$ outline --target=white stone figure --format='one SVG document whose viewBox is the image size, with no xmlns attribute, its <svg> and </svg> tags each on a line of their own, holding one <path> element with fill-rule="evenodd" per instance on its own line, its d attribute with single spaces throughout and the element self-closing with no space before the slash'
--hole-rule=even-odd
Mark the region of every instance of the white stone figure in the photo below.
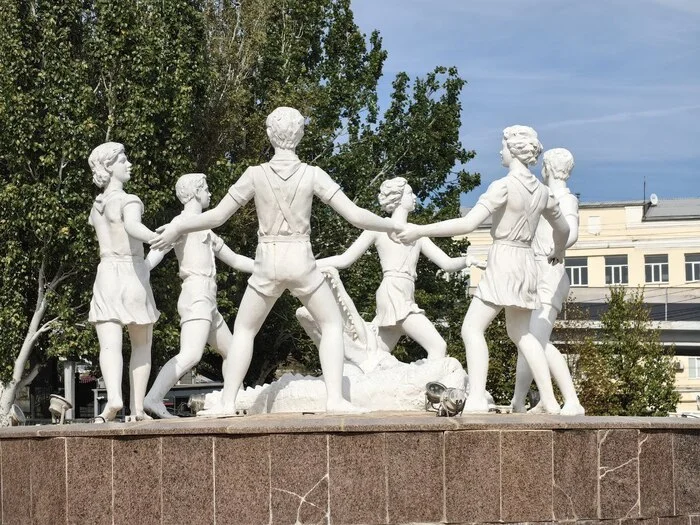
<svg viewBox="0 0 700 525">
<path fill-rule="evenodd" d="M 421 252 L 444 271 L 451 272 L 462 270 L 471 264 L 486 267 L 470 256 L 451 258 L 428 238 L 421 238 L 409 244 L 403 244 L 388 234 L 365 230 L 343 254 L 317 260 L 318 267 L 329 266 L 337 268 L 348 268 L 374 244 L 379 255 L 383 274 L 383 279 L 376 293 L 376 315 L 372 324 L 378 328 L 378 336 L 384 347 L 391 351 L 402 335 L 408 335 L 427 351 L 428 359 L 438 359 L 446 357 L 447 344 L 420 307 L 416 304 L 414 296 L 417 263 Z M 405 225 L 409 213 L 415 209 L 416 199 L 411 187 L 403 177 L 396 177 L 382 183 L 378 199 L 381 206 L 398 224 Z"/>
<path fill-rule="evenodd" d="M 467 374 L 458 360 L 450 357 L 433 360 L 423 359 L 410 364 L 400 362 L 387 353 L 386 362 L 366 374 L 356 373 L 354 368 L 346 366 L 343 379 L 343 395 L 355 406 L 365 411 L 424 411 L 426 382 L 439 381 L 449 388 L 467 389 Z M 236 402 L 238 410 L 246 410 L 248 414 L 287 412 L 322 412 L 326 409 L 324 378 L 294 374 L 285 374 L 280 379 L 265 385 L 247 388 L 239 391 Z M 221 390 L 205 396 L 204 410 L 220 406 Z"/>
<path fill-rule="evenodd" d="M 310 220 L 313 195 L 317 196 L 357 227 L 382 231 L 396 231 L 400 228 L 390 219 L 381 218 L 355 205 L 323 169 L 300 162 L 295 152 L 304 132 L 304 117 L 294 108 L 280 107 L 273 111 L 266 119 L 267 135 L 276 151 L 270 162 L 248 168 L 215 208 L 195 217 L 188 217 L 165 226 L 151 245 L 158 250 L 168 247 L 182 234 L 216 227 L 222 224 L 241 207 L 254 197 L 259 226 L 254 270 L 242 299 L 235 322 L 231 347 L 224 369 L 224 388 L 220 403 L 201 415 L 220 416 L 235 414 L 235 400 L 252 358 L 254 338 L 278 297 L 286 290 L 299 298 L 323 328 L 323 334 L 319 354 L 327 391 L 326 408 L 329 412 L 349 412 L 358 410 L 342 396 L 343 348 L 342 321 L 341 314 L 330 289 L 316 265 L 310 242 Z"/>
<path fill-rule="evenodd" d="M 551 373 L 564 398 L 561 415 L 582 415 L 586 412 L 579 402 L 566 360 L 550 341 L 553 325 L 569 292 L 570 283 L 563 264 L 552 265 L 546 260 L 553 249 L 553 228 L 541 217 L 532 244 L 538 269 L 538 291 L 541 307 L 531 313 L 530 331 L 545 349 L 545 354 Z M 574 166 L 573 156 L 567 149 L 557 148 L 546 151 L 543 155 L 542 179 L 557 200 L 561 211 L 569 226 L 569 234 L 565 248 L 572 246 L 578 239 L 578 199 L 569 190 L 567 183 Z M 519 355 L 518 359 L 515 389 L 512 405 L 514 412 L 524 412 L 526 396 L 533 378 L 527 362 Z M 542 409 L 538 405 L 531 410 L 536 413 Z"/>
<path fill-rule="evenodd" d="M 88 160 L 95 184 L 104 191 L 96 197 L 88 221 L 95 229 L 99 246 L 100 256 L 89 313 L 89 321 L 95 324 L 100 346 L 100 367 L 107 392 L 107 404 L 100 416 L 104 421 L 113 420 L 122 408 L 123 402 L 121 389 L 123 364 L 122 351 L 123 326 L 127 326 L 131 343 L 130 380 L 130 415 L 126 420 L 140 420 L 146 418 L 143 405 L 151 364 L 152 325 L 159 318 L 149 281 L 149 271 L 144 261 L 143 243 L 150 241 L 156 234 L 141 223 L 143 204 L 137 196 L 125 193 L 123 186 L 130 178 L 131 163 L 127 160 L 123 145 L 109 141 L 97 147 L 91 153 Z"/>
<path fill-rule="evenodd" d="M 179 379 L 200 361 L 207 342 L 225 359 L 227 351 L 231 344 L 232 335 L 217 308 L 217 294 L 215 257 L 238 271 L 253 273 L 253 259 L 237 254 L 224 244 L 223 240 L 210 230 L 191 233 L 181 236 L 174 246 L 179 265 L 179 275 L 182 280 L 182 287 L 177 306 L 181 325 L 180 352 L 163 366 L 144 401 L 145 411 L 159 418 L 177 418 L 168 412 L 162 400 Z M 184 207 L 181 218 L 198 215 L 210 205 L 210 194 L 204 173 L 190 173 L 180 177 L 176 184 L 176 195 Z M 150 270 L 162 260 L 167 251 L 151 250 L 146 258 L 146 264 Z"/>
<path fill-rule="evenodd" d="M 464 413 L 488 412 L 488 403 L 485 390 L 488 368 L 488 350 L 484 336 L 485 330 L 502 308 L 506 309 L 507 332 L 529 364 L 540 393 L 543 411 L 553 414 L 559 413 L 560 408 L 554 396 L 549 370 L 542 345 L 529 331 L 530 313 L 540 307 L 537 291 L 537 269 L 531 244 L 541 215 L 553 226 L 554 252 L 549 256 L 552 262 L 561 263 L 569 231 L 567 223 L 560 211 L 556 200 L 545 186 L 529 171 L 528 166 L 536 163 L 542 149 L 535 130 L 525 126 L 512 126 L 504 130 L 501 155 L 503 166 L 510 170 L 507 176 L 492 183 L 471 211 L 463 217 L 423 226 L 408 225 L 398 237 L 404 242 L 412 242 L 422 236 L 451 236 L 469 234 L 491 214 L 493 223 L 491 232 L 494 242 L 489 252 L 486 271 L 478 286 L 464 320 L 462 334 L 465 343 L 470 389 Z"/>
<path fill-rule="evenodd" d="M 342 311 L 344 326 L 345 360 L 343 372 L 343 394 L 356 406 L 370 411 L 391 410 L 424 411 L 426 382 L 438 381 L 450 388 L 467 389 L 467 374 L 458 360 L 448 357 L 437 359 L 422 359 L 410 364 L 400 362 L 386 350 L 378 339 L 378 332 L 375 326 L 362 320 L 352 300 L 346 292 L 336 269 L 327 266 L 322 270 Z M 322 378 L 285 373 L 280 379 L 269 384 L 241 390 L 237 398 L 237 407 L 250 413 L 299 412 L 316 412 L 324 410 L 324 386 Z M 316 345 L 320 346 L 322 330 L 306 308 L 301 306 L 296 313 L 298 320 Z M 204 408 L 218 405 L 221 393 L 215 392 L 206 396 Z"/>
<path fill-rule="evenodd" d="M 319 267 L 331 288 L 341 311 L 343 322 L 344 350 L 344 375 L 356 373 L 368 373 L 380 365 L 391 356 L 391 351 L 379 338 L 378 329 L 374 324 L 367 322 L 361 317 L 352 300 L 347 293 L 336 269 L 331 266 Z M 309 311 L 303 306 L 296 310 L 297 319 L 318 349 L 321 339 L 321 329 Z"/>
</svg>

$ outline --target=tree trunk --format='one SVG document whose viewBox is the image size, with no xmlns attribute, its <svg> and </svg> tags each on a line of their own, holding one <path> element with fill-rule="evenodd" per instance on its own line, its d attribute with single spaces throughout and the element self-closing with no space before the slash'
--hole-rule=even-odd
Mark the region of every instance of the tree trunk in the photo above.
<svg viewBox="0 0 700 525">
<path fill-rule="evenodd" d="M 38 365 L 25 375 L 25 369 L 31 353 L 37 341 L 42 334 L 52 329 L 55 319 L 44 322 L 44 317 L 47 308 L 46 291 L 55 291 L 61 282 L 70 276 L 70 272 L 64 272 L 63 266 L 59 268 L 50 283 L 46 284 L 45 263 L 44 259 L 39 270 L 38 281 L 37 300 L 35 310 L 30 321 L 24 341 L 14 364 L 12 379 L 8 383 L 0 384 L 0 426 L 9 426 L 9 411 L 16 398 L 18 387 L 23 386 L 32 380 L 38 372 Z"/>
<path fill-rule="evenodd" d="M 10 421 L 9 412 L 11 407 L 14 402 L 16 396 L 17 386 L 13 380 L 6 384 L 0 384 L 0 427 L 5 427 L 10 426 Z"/>
</svg>

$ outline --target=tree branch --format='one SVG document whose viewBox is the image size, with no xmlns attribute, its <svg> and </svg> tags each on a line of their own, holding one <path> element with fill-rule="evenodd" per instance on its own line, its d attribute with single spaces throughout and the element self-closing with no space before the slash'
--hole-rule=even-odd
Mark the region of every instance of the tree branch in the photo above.
<svg viewBox="0 0 700 525">
<path fill-rule="evenodd" d="M 36 363 L 32 368 L 28 374 L 21 379 L 16 385 L 16 390 L 23 388 L 32 382 L 36 377 L 43 366 L 44 365 L 40 363 Z"/>
</svg>

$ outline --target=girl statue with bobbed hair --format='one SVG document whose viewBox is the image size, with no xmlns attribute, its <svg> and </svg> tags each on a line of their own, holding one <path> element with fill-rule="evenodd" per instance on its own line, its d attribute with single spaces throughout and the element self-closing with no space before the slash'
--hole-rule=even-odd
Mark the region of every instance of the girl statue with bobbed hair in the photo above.
<svg viewBox="0 0 700 525">
<path fill-rule="evenodd" d="M 536 163 L 542 149 L 535 130 L 526 126 L 512 126 L 504 129 L 501 154 L 503 166 L 509 169 L 508 175 L 492 183 L 473 208 L 463 217 L 423 226 L 408 225 L 398 237 L 404 242 L 412 242 L 424 236 L 448 237 L 470 233 L 492 215 L 491 234 L 494 240 L 489 252 L 486 270 L 473 297 L 463 323 L 462 334 L 465 345 L 470 386 L 464 412 L 488 412 L 488 404 L 485 390 L 488 368 L 488 350 L 484 336 L 485 330 L 501 309 L 505 308 L 508 335 L 517 346 L 520 354 L 528 363 L 538 387 L 543 411 L 552 414 L 559 413 L 560 408 L 554 396 L 549 370 L 542 345 L 529 330 L 531 312 L 541 307 L 537 292 L 538 274 L 532 244 L 540 216 L 544 217 L 553 227 L 554 248 L 548 259 L 553 263 L 561 263 L 569 231 L 569 227 L 553 195 L 527 168 Z"/>
<path fill-rule="evenodd" d="M 451 258 L 428 238 L 423 238 L 406 245 L 399 242 L 387 233 L 364 231 L 343 254 L 318 260 L 319 267 L 330 266 L 343 269 L 349 267 L 374 244 L 379 255 L 383 273 L 383 279 L 376 293 L 376 315 L 372 323 L 378 327 L 378 335 L 386 352 L 392 350 L 402 335 L 408 335 L 425 349 L 429 359 L 437 359 L 446 357 L 446 343 L 422 310 L 416 303 L 414 297 L 417 262 L 421 252 L 442 269 L 449 272 L 458 271 L 477 262 L 470 257 Z M 383 210 L 391 214 L 391 218 L 401 224 L 406 224 L 408 213 L 414 210 L 416 200 L 411 187 L 403 177 L 397 177 L 381 183 L 378 200 Z"/>
<path fill-rule="evenodd" d="M 143 403 L 150 373 L 152 332 L 153 324 L 159 317 L 149 282 L 149 272 L 144 260 L 143 244 L 154 237 L 155 233 L 140 222 L 144 206 L 139 198 L 124 191 L 124 185 L 130 178 L 131 164 L 126 157 L 123 144 L 108 142 L 96 147 L 89 156 L 88 162 L 93 174 L 93 181 L 103 191 L 95 200 L 89 216 L 89 223 L 94 227 L 98 240 L 100 255 L 88 319 L 95 325 L 100 345 L 100 367 L 107 392 L 107 405 L 99 417 L 104 421 L 114 420 L 122 408 L 123 403 L 121 390 L 123 365 L 122 350 L 123 327 L 127 325 L 131 343 L 130 382 L 130 415 L 126 420 L 141 420 L 146 418 Z"/>
</svg>

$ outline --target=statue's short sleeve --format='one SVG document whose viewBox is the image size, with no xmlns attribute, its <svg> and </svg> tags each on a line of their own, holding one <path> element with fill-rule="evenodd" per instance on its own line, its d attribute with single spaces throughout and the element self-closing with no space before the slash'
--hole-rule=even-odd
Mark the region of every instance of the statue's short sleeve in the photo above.
<svg viewBox="0 0 700 525">
<path fill-rule="evenodd" d="M 542 213 L 542 216 L 551 223 L 557 220 L 561 217 L 563 217 L 562 211 L 559 204 L 559 200 L 552 194 L 551 189 L 548 193 L 547 203 Z"/>
<path fill-rule="evenodd" d="M 569 216 L 578 217 L 578 200 L 575 195 L 568 193 L 559 197 L 559 205 L 561 212 L 564 216 Z"/>
<path fill-rule="evenodd" d="M 494 213 L 498 209 L 506 203 L 508 194 L 507 183 L 504 177 L 497 180 L 490 184 L 486 192 L 481 195 L 477 203 L 486 207 L 490 213 Z"/>
<path fill-rule="evenodd" d="M 142 215 L 144 211 L 144 206 L 142 201 L 138 196 L 130 194 L 126 194 L 121 203 L 122 214 L 125 207 L 132 204 L 139 204 Z"/>
<path fill-rule="evenodd" d="M 314 192 L 324 203 L 328 203 L 335 194 L 340 190 L 340 186 L 323 170 L 317 167 L 313 167 L 314 173 Z"/>
<path fill-rule="evenodd" d="M 253 167 L 249 167 L 241 176 L 230 188 L 228 191 L 229 195 L 241 206 L 245 205 L 254 195 L 255 191 L 254 186 L 253 173 Z"/>
<path fill-rule="evenodd" d="M 208 235 L 211 242 L 212 249 L 216 253 L 220 252 L 224 245 L 225 244 L 222 238 L 210 231 Z"/>
</svg>

